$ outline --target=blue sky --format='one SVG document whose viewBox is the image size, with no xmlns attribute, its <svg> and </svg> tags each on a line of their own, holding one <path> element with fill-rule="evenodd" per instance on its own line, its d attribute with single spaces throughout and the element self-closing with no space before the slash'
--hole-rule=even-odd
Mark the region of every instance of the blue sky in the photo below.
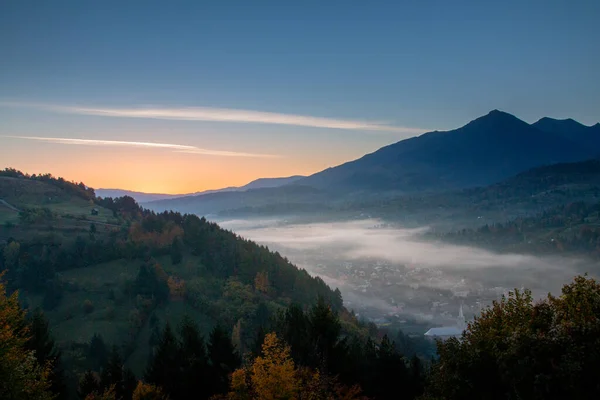
<svg viewBox="0 0 600 400">
<path fill-rule="evenodd" d="M 455 128 L 493 109 L 503 109 L 531 123 L 543 116 L 570 117 L 590 125 L 600 120 L 600 2 L 596 1 L 392 1 L 264 2 L 52 1 L 7 1 L 0 3 L 0 134 L 0 144 L 0 167 L 13 166 L 33 172 L 47 171 L 94 184 L 173 192 L 241 184 L 256 177 L 308 173 L 357 157 L 385 145 L 426 130 Z M 189 146 L 203 150 L 184 153 L 167 148 L 120 147 L 107 141 L 151 142 Z M 110 158 L 112 165 L 133 170 L 125 180 L 94 172 Z M 13 138 L 17 136 L 102 141 L 84 143 Z M 160 176 L 139 178 L 159 162 L 167 172 Z M 182 177 L 180 169 L 194 170 L 196 175 Z M 88 170 L 74 167 L 84 161 L 90 164 Z M 250 154 L 275 157 L 246 157 Z"/>
</svg>

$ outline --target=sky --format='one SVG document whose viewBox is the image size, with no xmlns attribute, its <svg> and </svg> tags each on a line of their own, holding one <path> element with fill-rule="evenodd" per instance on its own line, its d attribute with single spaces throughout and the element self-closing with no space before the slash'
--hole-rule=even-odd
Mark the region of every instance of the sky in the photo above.
<svg viewBox="0 0 600 400">
<path fill-rule="evenodd" d="M 0 1 L 0 168 L 12 167 L 31 173 L 47 172 L 99 188 L 118 188 L 149 192 L 184 193 L 244 184 L 256 178 L 310 174 L 364 155 L 388 144 L 431 130 L 455 129 L 495 108 L 507 111 L 530 123 L 544 116 L 575 119 L 590 126 L 600 120 L 600 1 L 484 1 L 300 1 L 86 1 Z"/>
</svg>

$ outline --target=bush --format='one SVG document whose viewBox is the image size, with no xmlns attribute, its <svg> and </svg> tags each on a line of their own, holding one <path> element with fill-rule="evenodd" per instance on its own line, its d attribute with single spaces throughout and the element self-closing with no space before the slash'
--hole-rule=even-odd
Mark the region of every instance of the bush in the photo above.
<svg viewBox="0 0 600 400">
<path fill-rule="evenodd" d="M 94 311 L 94 305 L 92 301 L 88 299 L 86 299 L 83 303 L 82 307 L 85 314 L 88 314 Z"/>
</svg>

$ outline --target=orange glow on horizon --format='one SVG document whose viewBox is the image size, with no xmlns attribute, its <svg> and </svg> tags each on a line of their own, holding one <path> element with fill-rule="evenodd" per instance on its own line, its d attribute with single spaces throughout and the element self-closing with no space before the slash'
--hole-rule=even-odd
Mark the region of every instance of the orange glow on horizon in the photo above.
<svg viewBox="0 0 600 400">
<path fill-rule="evenodd" d="M 307 158 L 261 158 L 204 156 L 171 152 L 158 149 L 104 148 L 49 144 L 37 148 L 30 148 L 26 158 L 18 155 L 5 157 L 0 168 L 11 167 L 30 174 L 48 173 L 72 181 L 82 182 L 93 188 L 120 189 L 149 193 L 182 194 L 218 189 L 231 186 L 241 186 L 259 178 L 282 177 L 296 175 L 309 175 L 345 160 L 330 160 L 331 153 Z"/>
</svg>

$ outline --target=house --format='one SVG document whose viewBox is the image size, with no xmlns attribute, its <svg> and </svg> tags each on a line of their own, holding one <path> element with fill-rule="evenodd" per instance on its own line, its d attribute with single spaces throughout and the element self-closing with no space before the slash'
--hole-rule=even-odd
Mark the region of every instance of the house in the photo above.
<svg viewBox="0 0 600 400">
<path fill-rule="evenodd" d="M 93 216 L 97 216 L 99 213 L 99 212 L 97 208 L 93 208 L 91 211 L 91 215 Z"/>
</svg>

